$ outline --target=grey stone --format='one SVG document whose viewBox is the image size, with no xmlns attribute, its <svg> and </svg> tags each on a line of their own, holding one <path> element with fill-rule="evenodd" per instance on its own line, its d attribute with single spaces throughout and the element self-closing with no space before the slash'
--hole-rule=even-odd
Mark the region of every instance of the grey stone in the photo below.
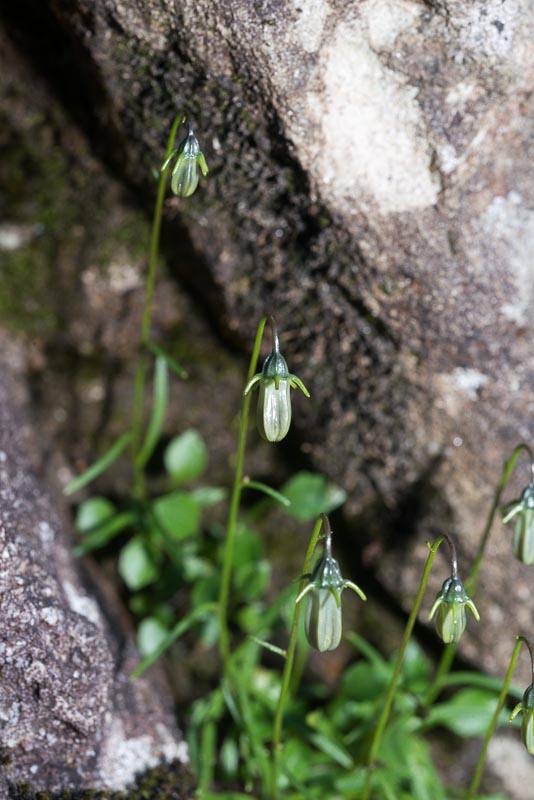
<svg viewBox="0 0 534 800">
<path fill-rule="evenodd" d="M 333 0 L 271 2 L 183 0 L 156 3 L 74 0 L 67 4 L 23 1 L 3 11 L 10 28 L 46 68 L 53 84 L 82 121 L 103 157 L 144 197 L 154 197 L 152 171 L 160 166 L 167 134 L 176 111 L 187 109 L 201 139 L 213 174 L 187 206 L 168 202 L 167 244 L 172 265 L 174 248 L 190 247 L 196 256 L 181 273 L 225 332 L 241 343 L 250 341 L 257 318 L 266 310 L 276 312 L 286 339 L 288 361 L 312 391 L 312 402 L 296 401 L 294 419 L 305 455 L 347 489 L 349 515 L 386 513 L 370 524 L 381 549 L 374 563 L 384 583 L 409 603 L 425 554 L 423 542 L 430 522 L 459 536 L 463 567 L 474 550 L 502 460 L 520 439 L 532 439 L 533 247 L 532 0 L 371 1 L 350 4 Z M 510 559 L 510 546 L 501 530 L 482 575 L 481 611 L 492 624 L 478 627 L 467 652 L 493 670 L 505 667 L 511 641 L 497 632 L 531 624 L 527 573 Z M 404 515 L 400 528 L 393 523 L 417 490 L 436 500 L 435 507 Z"/>
<path fill-rule="evenodd" d="M 0 738 L 4 766 L 2 778 L 13 784 L 28 783 L 35 790 L 58 790 L 78 788 L 121 789 L 132 783 L 136 775 L 152 766 L 177 759 L 187 763 L 187 749 L 172 714 L 172 704 L 158 670 L 134 682 L 129 677 L 139 658 L 115 595 L 107 586 L 96 584 L 73 555 L 58 500 L 45 489 L 34 473 L 31 454 L 38 452 L 23 411 L 24 390 L 14 371 L 20 359 L 16 347 L 1 334 L 2 378 L 0 385 Z"/>
</svg>

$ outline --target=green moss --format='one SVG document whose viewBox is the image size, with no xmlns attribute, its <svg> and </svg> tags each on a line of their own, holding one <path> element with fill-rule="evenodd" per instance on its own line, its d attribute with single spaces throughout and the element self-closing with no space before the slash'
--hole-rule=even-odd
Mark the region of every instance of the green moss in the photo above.
<svg viewBox="0 0 534 800">
<path fill-rule="evenodd" d="M 159 766 L 143 774 L 129 790 L 122 792 L 113 791 L 109 792 L 92 790 L 75 790 L 69 789 L 58 794 L 54 794 L 46 792 L 34 792 L 28 784 L 10 786 L 8 800 L 189 800 L 194 797 L 195 783 L 191 773 L 188 768 L 178 761 L 174 761 L 170 764 Z"/>
<path fill-rule="evenodd" d="M 81 301 L 79 278 L 84 266 L 106 266 L 121 249 L 127 250 L 129 259 L 145 254 L 148 238 L 148 224 L 140 211 L 118 219 L 116 188 L 90 157 L 83 139 L 73 132 L 59 110 L 52 107 L 48 115 L 28 111 L 23 118 L 11 111 L 0 113 L 0 128 L 3 132 L 0 160 L 0 204 L 10 215 L 2 221 L 7 226 L 0 233 L 0 320 L 14 331 L 45 337 L 65 326 L 65 315 Z M 9 235 L 19 243 L 9 245 Z M 2 234 L 6 243 L 2 248 Z"/>
</svg>

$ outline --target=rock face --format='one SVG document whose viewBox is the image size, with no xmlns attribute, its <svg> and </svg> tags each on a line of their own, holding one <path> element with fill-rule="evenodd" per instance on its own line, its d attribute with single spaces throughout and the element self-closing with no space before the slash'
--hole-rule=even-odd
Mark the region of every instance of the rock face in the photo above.
<svg viewBox="0 0 534 800">
<path fill-rule="evenodd" d="M 159 763 L 177 759 L 187 763 L 187 750 L 172 716 L 172 704 L 157 673 L 133 683 L 128 677 L 139 658 L 121 617 L 116 598 L 96 586 L 73 559 L 62 519 L 58 515 L 54 501 L 35 478 L 28 454 L 36 451 L 20 408 L 25 399 L 12 371 L 18 355 L 2 336 L 3 365 L 0 386 L 0 619 L 0 657 L 2 668 L 0 687 L 0 741 L 3 762 L 2 775 L 3 785 L 27 783 L 36 791 L 84 788 L 121 789 L 132 783 L 137 774 Z"/>
<path fill-rule="evenodd" d="M 249 341 L 255 320 L 266 310 L 276 312 L 286 337 L 289 363 L 312 391 L 312 402 L 298 406 L 294 417 L 305 453 L 349 491 L 349 514 L 387 510 L 385 525 L 406 548 L 395 564 L 412 559 L 411 536 L 430 520 L 462 535 L 462 549 L 472 553 L 501 460 L 519 440 L 533 437 L 533 269 L 530 255 L 534 241 L 532 0 L 371 0 L 350 4 L 336 0 L 285 1 L 162 0 L 158 3 L 75 0 L 65 3 L 19 0 L 2 11 L 9 30 L 39 65 L 89 134 L 98 152 L 142 197 L 153 197 L 152 169 L 159 167 L 173 115 L 185 107 L 200 136 L 213 176 L 185 208 L 170 201 L 166 237 L 171 266 L 175 247 L 193 255 L 182 274 L 225 334 Z M 508 564 L 509 546 L 502 538 L 493 553 L 507 562 L 506 571 L 494 569 L 485 584 L 496 600 L 492 612 L 497 623 L 505 603 L 521 625 L 532 617 L 522 600 L 526 583 L 520 566 Z M 490 666 L 507 661 L 509 643 L 494 647 L 495 631 L 486 627 Z M 410 569 L 400 582 L 384 560 L 381 577 L 396 590 L 414 591 Z M 422 486 L 435 501 L 434 508 L 408 509 L 410 499 Z M 400 506 L 409 511 L 395 528 Z"/>
</svg>

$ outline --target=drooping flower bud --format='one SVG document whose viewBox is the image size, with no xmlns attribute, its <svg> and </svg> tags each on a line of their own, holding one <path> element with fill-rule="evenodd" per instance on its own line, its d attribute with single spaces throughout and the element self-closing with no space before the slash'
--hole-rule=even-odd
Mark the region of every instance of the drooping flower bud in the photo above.
<svg viewBox="0 0 534 800">
<path fill-rule="evenodd" d="M 174 158 L 176 159 L 171 176 L 171 188 L 174 194 L 180 197 L 189 197 L 194 193 L 198 185 L 199 179 L 198 170 L 199 166 L 204 178 L 208 173 L 208 167 L 204 156 L 200 149 L 198 140 L 194 134 L 192 127 L 188 124 L 188 132 L 164 163 L 160 171 L 165 170 Z"/>
<path fill-rule="evenodd" d="M 503 518 L 503 522 L 507 524 L 514 516 L 516 518 L 513 541 L 513 551 L 515 556 L 523 563 L 527 565 L 534 564 L 534 480 L 524 489 L 519 500 L 513 502 L 510 509 Z"/>
<path fill-rule="evenodd" d="M 478 611 L 472 600 L 468 596 L 460 579 L 453 575 L 443 582 L 441 590 L 438 594 L 430 612 L 429 619 L 432 619 L 436 611 L 438 612 L 436 619 L 436 631 L 444 643 L 457 643 L 466 627 L 466 607 L 471 610 L 476 620 L 481 620 Z"/>
<path fill-rule="evenodd" d="M 273 331 L 273 350 L 265 359 L 261 373 L 256 374 L 247 385 L 244 391 L 245 397 L 258 382 L 260 386 L 256 417 L 259 433 L 266 441 L 273 442 L 281 441 L 288 433 L 291 421 L 291 405 L 290 388 L 299 388 L 308 398 L 310 394 L 300 379 L 296 376 L 289 373 L 286 361 L 280 352 L 278 335 L 275 322 L 273 317 L 268 317 Z"/>
<path fill-rule="evenodd" d="M 342 620 L 341 597 L 342 591 L 346 588 L 350 588 L 366 601 L 366 596 L 356 584 L 342 578 L 338 562 L 331 556 L 331 530 L 326 536 L 324 555 L 318 562 L 310 578 L 310 582 L 297 597 L 296 604 L 306 597 L 307 601 L 305 620 L 305 630 L 308 641 L 311 646 L 321 652 L 336 649 L 340 642 L 342 631 Z"/>
<path fill-rule="evenodd" d="M 521 728 L 521 738 L 529 754 L 534 755 L 534 686 L 530 685 L 524 693 L 521 701 L 514 709 L 510 717 L 511 722 L 520 711 L 523 714 Z"/>
</svg>

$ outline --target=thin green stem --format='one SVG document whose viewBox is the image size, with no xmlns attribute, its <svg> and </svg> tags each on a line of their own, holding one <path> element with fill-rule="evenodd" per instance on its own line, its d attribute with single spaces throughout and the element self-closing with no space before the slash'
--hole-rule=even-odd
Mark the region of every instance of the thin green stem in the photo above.
<svg viewBox="0 0 534 800">
<path fill-rule="evenodd" d="M 445 535 L 440 535 L 429 547 L 430 551 L 425 566 L 417 594 L 403 634 L 397 657 L 393 674 L 387 692 L 384 704 L 371 744 L 368 756 L 367 767 L 368 771 L 365 786 L 363 791 L 362 800 L 369 800 L 371 789 L 371 782 L 373 766 L 379 751 L 380 745 L 389 717 L 401 672 L 404 657 L 419 610 L 421 606 L 434 559 L 439 548 L 445 539 Z"/>
<path fill-rule="evenodd" d="M 507 672 L 504 680 L 495 711 L 484 739 L 481 751 L 467 795 L 466 800 L 473 800 L 476 798 L 486 759 L 489 744 L 498 724 L 499 716 L 507 697 L 508 691 L 522 644 L 526 645 L 530 653 L 530 645 L 526 638 L 522 636 L 517 636 L 515 645 Z"/>
<path fill-rule="evenodd" d="M 160 174 L 152 226 L 144 305 L 141 325 L 140 346 L 135 376 L 131 431 L 132 435 L 132 453 L 134 464 L 134 493 L 141 498 L 145 494 L 143 465 L 138 463 L 137 456 L 141 446 L 143 413 L 143 401 L 147 368 L 147 346 L 149 341 L 153 307 L 153 300 L 156 277 L 163 206 L 169 165 Z M 184 114 L 179 114 L 174 120 L 169 137 L 166 152 L 166 159 L 168 159 L 172 151 L 178 128 L 184 119 Z"/>
<path fill-rule="evenodd" d="M 457 649 L 457 644 L 447 644 L 443 649 L 439 663 L 431 685 L 422 702 L 423 707 L 428 707 L 432 705 L 438 696 L 441 690 L 445 676 L 448 675 L 453 664 Z"/>
<path fill-rule="evenodd" d="M 282 683 L 274 720 L 272 742 L 273 752 L 271 785 L 273 800 L 278 797 L 278 763 L 284 712 L 289 693 L 298 637 L 298 628 L 302 603 L 295 603 L 294 608 L 286 659 L 282 679 Z M 323 515 L 316 521 L 308 547 L 303 566 L 302 575 L 306 576 L 309 572 L 312 559 L 324 521 Z M 305 588 L 308 578 L 302 577 L 299 587 L 299 593 Z"/>
<path fill-rule="evenodd" d="M 495 516 L 500 504 L 502 495 L 512 475 L 521 452 L 526 452 L 531 462 L 532 469 L 532 451 L 528 445 L 521 443 L 516 447 L 508 460 L 504 463 L 500 481 L 496 489 L 494 497 L 475 557 L 473 563 L 469 576 L 465 583 L 468 594 L 472 597 L 474 594 L 483 558 L 493 524 Z"/>
<path fill-rule="evenodd" d="M 465 583 L 467 593 L 473 599 L 476 589 L 480 570 L 496 514 L 500 505 L 502 495 L 512 475 L 521 452 L 526 452 L 532 464 L 532 451 L 528 445 L 521 443 L 514 450 L 509 459 L 505 460 L 499 482 L 496 488 L 479 544 L 469 575 Z M 431 706 L 439 694 L 443 678 L 450 672 L 457 650 L 458 644 L 449 644 L 443 649 L 433 682 L 423 701 L 425 707 Z"/>
<path fill-rule="evenodd" d="M 219 642 L 219 648 L 224 667 L 226 667 L 230 653 L 230 647 L 227 614 L 235 543 L 235 536 L 241 496 L 243 485 L 243 471 L 251 393 L 243 396 L 239 422 L 239 427 L 234 480 L 227 525 L 221 582 L 218 604 Z M 248 371 L 246 386 L 255 375 L 264 330 L 267 319 L 266 315 L 259 323 Z"/>
</svg>

